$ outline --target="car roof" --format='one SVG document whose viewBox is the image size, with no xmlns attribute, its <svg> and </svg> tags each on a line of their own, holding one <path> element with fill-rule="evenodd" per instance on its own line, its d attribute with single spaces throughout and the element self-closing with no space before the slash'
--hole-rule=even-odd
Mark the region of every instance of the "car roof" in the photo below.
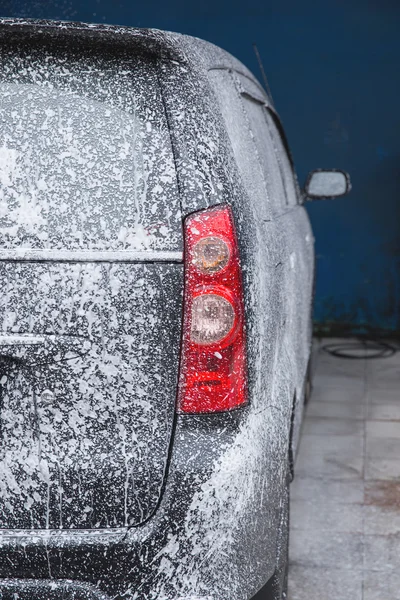
<svg viewBox="0 0 400 600">
<path fill-rule="evenodd" d="M 251 79 L 265 95 L 265 91 L 249 69 L 228 52 L 217 46 L 202 39 L 182 34 L 155 29 L 151 29 L 100 24 L 92 24 L 77 22 L 10 18 L 0 18 L 0 42 L 5 39 L 8 43 L 13 40 L 18 40 L 24 43 L 33 43 L 41 41 L 57 41 L 62 44 L 72 40 L 75 46 L 80 44 L 96 46 L 100 43 L 111 48 L 133 48 L 152 55 L 180 62 L 189 63 L 193 71 L 200 70 L 206 71 L 219 68 L 232 69 Z"/>
</svg>

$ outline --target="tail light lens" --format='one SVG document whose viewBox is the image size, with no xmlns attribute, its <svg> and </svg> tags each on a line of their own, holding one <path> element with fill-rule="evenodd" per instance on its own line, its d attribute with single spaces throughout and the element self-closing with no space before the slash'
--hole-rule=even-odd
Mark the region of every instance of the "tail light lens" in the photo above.
<svg viewBox="0 0 400 600">
<path fill-rule="evenodd" d="M 185 222 L 185 286 L 183 332 L 178 398 L 178 411 L 182 413 L 210 413 L 231 410 L 244 405 L 247 401 L 243 290 L 237 241 L 231 209 L 227 205 L 202 211 L 188 217 Z"/>
</svg>

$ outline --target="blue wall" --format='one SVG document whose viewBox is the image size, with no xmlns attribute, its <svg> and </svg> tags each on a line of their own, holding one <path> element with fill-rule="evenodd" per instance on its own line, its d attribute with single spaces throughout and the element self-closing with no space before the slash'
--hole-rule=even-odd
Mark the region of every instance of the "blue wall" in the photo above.
<svg viewBox="0 0 400 600">
<path fill-rule="evenodd" d="M 351 195 L 342 199 L 309 204 L 308 208 L 316 236 L 318 274 L 315 317 L 316 325 L 355 331 L 364 326 L 377 330 L 400 331 L 400 145 L 399 141 L 400 43 L 400 2 L 396 0 L 263 0 L 219 0 L 195 2 L 188 0 L 145 0 L 141 3 L 127 0 L 0 0 L 0 13 L 5 16 L 39 17 L 112 23 L 174 30 L 201 37 L 218 44 L 234 54 L 258 74 L 258 69 L 251 43 L 256 42 L 264 61 L 275 102 L 285 125 L 301 182 L 310 169 L 317 167 L 335 167 L 347 169 L 352 175 L 353 189 Z"/>
</svg>

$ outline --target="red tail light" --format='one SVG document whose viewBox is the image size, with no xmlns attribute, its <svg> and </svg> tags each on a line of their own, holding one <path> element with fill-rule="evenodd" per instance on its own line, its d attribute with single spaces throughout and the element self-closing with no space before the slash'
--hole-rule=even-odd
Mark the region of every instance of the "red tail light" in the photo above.
<svg viewBox="0 0 400 600">
<path fill-rule="evenodd" d="M 237 241 L 231 209 L 227 206 L 209 209 L 190 216 L 185 220 L 185 285 L 183 334 L 178 399 L 178 411 L 184 413 L 210 413 L 230 410 L 244 405 L 247 400 L 243 290 Z"/>
</svg>

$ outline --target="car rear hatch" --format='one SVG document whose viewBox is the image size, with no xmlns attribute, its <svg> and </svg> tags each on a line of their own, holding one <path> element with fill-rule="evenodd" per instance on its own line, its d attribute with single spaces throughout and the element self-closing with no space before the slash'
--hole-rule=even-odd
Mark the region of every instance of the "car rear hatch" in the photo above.
<svg viewBox="0 0 400 600">
<path fill-rule="evenodd" d="M 1 38 L 0 91 L 0 329 L 0 528 L 99 528 L 137 525 L 147 519 L 158 506 L 165 477 L 174 418 L 180 339 L 183 278 L 181 215 L 172 149 L 158 76 L 157 58 L 97 44 L 75 47 L 71 41 L 22 40 L 11 35 Z"/>
</svg>

